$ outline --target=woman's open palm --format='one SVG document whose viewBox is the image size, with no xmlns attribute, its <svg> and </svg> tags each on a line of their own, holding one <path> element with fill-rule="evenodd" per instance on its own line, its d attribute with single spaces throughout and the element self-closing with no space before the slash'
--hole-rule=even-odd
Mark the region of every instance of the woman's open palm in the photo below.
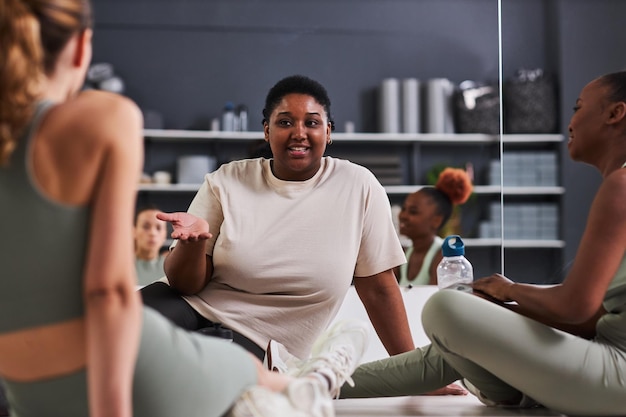
<svg viewBox="0 0 626 417">
<path fill-rule="evenodd" d="M 184 241 L 189 241 L 194 242 L 208 239 L 212 237 L 211 233 L 209 233 L 209 225 L 206 220 L 205 220 L 186 212 L 181 212 L 169 213 L 161 212 L 157 214 L 157 218 L 161 220 L 166 221 L 172 224 L 173 230 L 170 237 Z"/>
</svg>

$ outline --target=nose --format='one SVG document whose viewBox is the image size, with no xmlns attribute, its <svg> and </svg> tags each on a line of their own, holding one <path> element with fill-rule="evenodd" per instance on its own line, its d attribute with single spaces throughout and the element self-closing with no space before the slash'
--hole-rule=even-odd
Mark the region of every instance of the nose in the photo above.
<svg viewBox="0 0 626 417">
<path fill-rule="evenodd" d="M 299 139 L 302 139 L 306 138 L 306 127 L 303 122 L 298 122 L 294 124 L 294 127 L 292 133 L 292 137 Z"/>
</svg>

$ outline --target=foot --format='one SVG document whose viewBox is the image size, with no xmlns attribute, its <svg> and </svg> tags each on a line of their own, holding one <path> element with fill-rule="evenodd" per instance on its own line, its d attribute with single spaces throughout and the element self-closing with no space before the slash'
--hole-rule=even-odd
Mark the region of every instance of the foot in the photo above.
<svg viewBox="0 0 626 417">
<path fill-rule="evenodd" d="M 329 391 L 333 397 L 338 397 L 342 385 L 346 382 L 351 386 L 355 386 L 351 376 L 358 365 L 366 349 L 368 340 L 368 329 L 364 322 L 356 320 L 344 320 L 336 323 L 317 339 L 313 346 L 310 359 L 304 362 L 300 367 L 297 376 L 304 376 L 310 374 L 321 377 L 328 382 Z"/>
<path fill-rule="evenodd" d="M 437 396 L 450 395 L 467 395 L 468 391 L 462 387 L 458 385 L 453 383 L 446 386 L 433 391 L 429 392 L 423 395 Z"/>
<path fill-rule="evenodd" d="M 290 383 L 284 392 L 274 392 L 260 386 L 254 386 L 243 393 L 228 413 L 226 417 L 334 417 L 335 415 L 331 397 L 321 382 L 312 378 L 297 378 Z"/>
<path fill-rule="evenodd" d="M 475 386 L 471 382 L 466 379 L 462 379 L 461 381 L 463 385 L 468 391 L 474 395 L 484 404 L 491 407 L 510 408 L 528 408 L 541 407 L 541 405 L 531 398 L 520 392 L 521 398 L 515 400 L 507 401 L 495 401 L 488 398 Z"/>
</svg>

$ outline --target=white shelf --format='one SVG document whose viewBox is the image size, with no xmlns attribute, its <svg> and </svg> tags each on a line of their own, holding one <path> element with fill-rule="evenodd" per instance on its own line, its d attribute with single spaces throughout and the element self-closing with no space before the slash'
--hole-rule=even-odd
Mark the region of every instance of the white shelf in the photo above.
<svg viewBox="0 0 626 417">
<path fill-rule="evenodd" d="M 564 187 L 504 187 L 503 190 L 504 195 L 559 195 L 565 192 Z M 201 184 L 140 184 L 137 191 L 146 192 L 196 192 L 199 188 Z M 397 186 L 384 186 L 386 193 L 392 195 L 403 195 L 410 194 L 424 187 L 424 185 L 401 185 Z M 501 186 L 474 186 L 473 192 L 477 194 L 500 194 Z"/>
<path fill-rule="evenodd" d="M 504 239 L 504 248 L 521 248 L 519 249 L 528 248 L 556 248 L 556 249 L 565 247 L 565 242 L 561 240 L 546 240 L 536 239 L 518 240 Z M 502 245 L 502 240 L 497 238 L 463 238 L 466 247 L 498 247 Z"/>
<path fill-rule="evenodd" d="M 430 134 L 422 133 L 418 134 L 400 133 L 334 133 L 330 135 L 334 141 L 341 142 L 397 142 L 420 143 L 449 144 L 478 143 L 493 143 L 498 141 L 498 136 L 483 134 Z"/>
<path fill-rule="evenodd" d="M 535 248 L 541 249 L 546 248 L 562 248 L 566 245 L 564 241 L 556 240 L 504 240 L 504 248 L 526 248 L 530 249 Z M 501 246 L 502 240 L 495 238 L 464 238 L 463 241 L 466 247 L 492 247 L 496 248 Z M 167 239 L 163 246 L 169 247 L 173 241 L 172 239 Z"/>
<path fill-rule="evenodd" d="M 504 239 L 504 247 L 507 248 L 565 248 L 565 242 L 561 240 L 544 240 L 538 239 L 516 240 L 508 240 Z"/>
<path fill-rule="evenodd" d="M 497 185 L 479 185 L 473 187 L 473 192 L 477 194 L 498 194 L 502 191 L 504 195 L 560 195 L 565 193 L 564 187 L 554 186 L 543 186 L 531 187 L 527 186 L 523 187 L 501 187 Z M 412 193 L 421 189 L 425 185 L 400 185 L 398 186 L 384 186 L 385 189 L 388 194 L 399 195 L 403 195 Z"/>
<path fill-rule="evenodd" d="M 561 195 L 565 193 L 565 188 L 558 186 L 504 186 L 503 189 L 503 194 L 506 195 Z"/>
<path fill-rule="evenodd" d="M 515 143 L 521 143 L 536 144 L 549 142 L 554 143 L 562 142 L 564 140 L 564 136 L 560 134 L 507 134 L 503 136 L 503 143 L 507 144 L 508 143 L 514 144 Z"/>
<path fill-rule="evenodd" d="M 143 133 L 144 137 L 153 140 L 169 141 L 174 140 L 188 140 L 197 141 L 212 140 L 237 141 L 239 140 L 244 141 L 259 139 L 263 139 L 265 134 L 261 131 L 237 132 L 211 131 L 193 130 L 144 129 Z"/>
<path fill-rule="evenodd" d="M 500 135 L 478 134 L 454 134 L 420 133 L 416 134 L 402 133 L 331 133 L 334 142 L 395 142 L 444 144 L 485 143 L 495 143 L 499 141 Z M 220 131 L 157 129 L 144 129 L 144 137 L 153 140 L 185 140 L 246 141 L 265 138 L 263 131 L 234 132 Z M 563 136 L 559 134 L 520 134 L 510 135 L 503 135 L 503 143 L 530 143 L 559 142 L 563 140 Z"/>
</svg>

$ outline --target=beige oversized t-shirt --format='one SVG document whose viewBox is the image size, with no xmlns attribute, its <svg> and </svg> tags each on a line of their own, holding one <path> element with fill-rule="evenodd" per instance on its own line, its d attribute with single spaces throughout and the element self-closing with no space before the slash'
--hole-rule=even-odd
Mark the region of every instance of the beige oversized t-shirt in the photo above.
<svg viewBox="0 0 626 417">
<path fill-rule="evenodd" d="M 207 254 L 213 256 L 214 274 L 208 286 L 197 295 L 185 298 L 195 309 L 210 320 L 219 322 L 249 338 L 263 348 L 271 338 L 283 343 L 292 354 L 302 358 L 307 357 L 314 341 L 336 315 L 354 276 L 367 277 L 395 267 L 406 261 L 392 221 L 389 201 L 384 189 L 369 170 L 345 160 L 324 157 L 319 171 L 314 177 L 304 182 L 282 181 L 272 175 L 269 160 L 260 158 L 232 162 L 207 175 L 203 184 L 189 207 L 190 213 L 207 219 L 213 236 L 207 243 Z"/>
</svg>

